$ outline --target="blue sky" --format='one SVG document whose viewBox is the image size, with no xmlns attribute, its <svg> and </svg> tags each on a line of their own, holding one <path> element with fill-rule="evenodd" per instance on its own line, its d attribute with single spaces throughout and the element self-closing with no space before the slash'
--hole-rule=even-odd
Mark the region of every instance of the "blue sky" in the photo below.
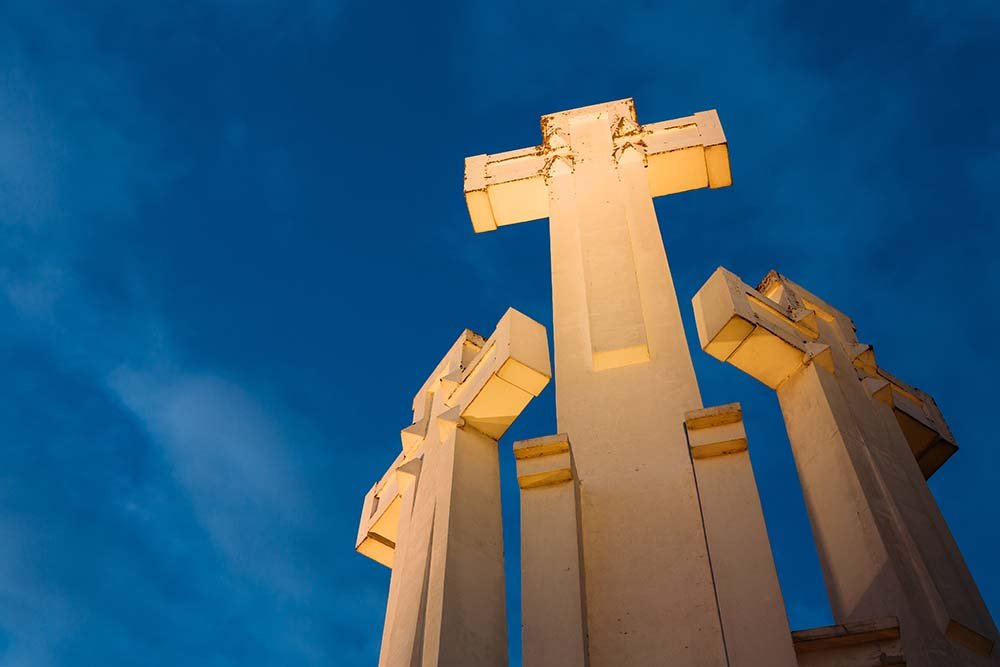
<svg viewBox="0 0 1000 667">
<path fill-rule="evenodd" d="M 1000 14 L 997 3 L 524 3 L 234 2 L 169 3 L 0 1 L 0 448 L 0 665 L 23 667 L 106 665 L 374 665 L 389 572 L 352 552 L 363 493 L 395 455 L 413 393 L 464 326 L 488 334 L 508 305 L 550 322 L 547 225 L 531 223 L 474 236 L 461 197 L 464 156 L 538 144 L 540 114 L 628 96 L 635 97 L 640 121 L 652 122 L 717 107 L 729 138 L 735 186 L 657 200 L 657 209 L 682 305 L 720 264 L 752 283 L 773 267 L 850 313 L 887 370 L 935 395 L 962 448 L 931 484 L 991 608 L 1000 613 L 1000 502 L 993 380 L 998 370 L 996 301 L 998 222 Z M 793 627 L 825 624 L 830 616 L 774 392 L 694 349 L 705 404 L 743 401 L 758 482 Z M 555 431 L 552 389 L 531 406 L 501 444 L 512 652 L 518 661 L 517 500 L 509 443 Z"/>
</svg>

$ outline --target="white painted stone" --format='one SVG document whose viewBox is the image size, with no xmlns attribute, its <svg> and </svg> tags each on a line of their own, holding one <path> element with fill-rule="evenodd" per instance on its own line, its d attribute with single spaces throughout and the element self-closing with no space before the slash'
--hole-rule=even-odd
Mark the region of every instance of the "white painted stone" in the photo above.
<svg viewBox="0 0 1000 667">
<path fill-rule="evenodd" d="M 401 432 L 403 451 L 366 498 L 357 543 L 358 551 L 393 567 L 379 665 L 385 667 L 465 665 L 507 667 L 506 615 L 497 441 L 533 397 L 545 387 L 551 374 L 545 328 L 510 308 L 488 341 L 467 330 L 454 344 L 413 400 L 414 424 Z"/>
<path fill-rule="evenodd" d="M 732 404 L 688 412 L 685 419 L 702 509 L 728 659 L 729 667 L 795 667 L 797 661 L 750 460 L 740 404 Z"/>
<path fill-rule="evenodd" d="M 924 479 L 956 448 L 931 397 L 898 381 L 877 366 L 871 347 L 858 342 L 851 319 L 808 291 L 772 271 L 756 290 L 720 268 L 693 299 L 701 346 L 712 355 L 734 365 L 777 390 L 836 621 L 843 624 L 887 616 L 898 616 L 908 665 L 1000 665 L 995 645 L 998 631 Z M 760 351 L 782 348 L 780 355 Z"/>
<path fill-rule="evenodd" d="M 639 125 L 630 99 L 543 116 L 541 146 L 467 159 L 465 196 L 476 232 L 548 216 L 551 246 L 558 428 L 572 440 L 575 475 L 580 491 L 585 603 L 590 663 L 599 666 L 670 664 L 678 666 L 725 665 L 726 656 L 692 463 L 684 428 L 684 413 L 702 406 L 651 197 L 705 187 L 724 187 L 731 183 L 725 138 L 714 111 L 660 123 Z M 526 554 L 525 573 L 546 565 L 531 560 L 533 552 Z M 525 618 L 541 616 L 526 606 Z"/>
<path fill-rule="evenodd" d="M 579 508 L 579 483 L 575 476 L 569 439 L 564 434 L 516 442 L 514 447 L 519 485 L 521 489 L 522 663 L 523 667 L 580 667 L 588 665 L 587 637 Z"/>
</svg>

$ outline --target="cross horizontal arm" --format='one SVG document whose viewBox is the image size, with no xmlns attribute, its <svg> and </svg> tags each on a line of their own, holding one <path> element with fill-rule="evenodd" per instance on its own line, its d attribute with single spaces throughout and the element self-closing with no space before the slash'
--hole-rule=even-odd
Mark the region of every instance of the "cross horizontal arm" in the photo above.
<svg viewBox="0 0 1000 667">
<path fill-rule="evenodd" d="M 372 486 L 365 496 L 356 542 L 356 551 L 388 567 L 392 566 L 401 506 L 397 472 L 397 468 L 404 463 L 404 454 L 400 453 L 381 479 Z"/>
<path fill-rule="evenodd" d="M 940 410 L 930 395 L 903 382 L 879 366 L 872 346 L 858 341 L 855 324 L 850 317 L 801 286 L 773 270 L 761 282 L 757 290 L 794 311 L 805 311 L 835 324 L 842 333 L 851 362 L 869 395 L 891 407 L 912 452 L 925 478 L 929 478 L 959 449 Z"/>
<path fill-rule="evenodd" d="M 499 439 L 532 399 L 542 391 L 551 378 L 547 336 L 544 326 L 511 308 L 504 315 L 493 334 L 485 343 L 480 353 L 462 373 L 457 385 L 445 401 L 445 405 L 457 410 L 466 424 L 494 439 Z"/>
<path fill-rule="evenodd" d="M 890 406 L 925 477 L 929 478 L 959 448 L 932 396 L 905 383 L 878 366 L 872 347 L 857 341 L 851 318 L 775 272 L 770 272 L 757 289 L 752 288 L 734 274 L 720 267 L 692 299 L 700 342 L 704 350 L 721 361 L 728 362 L 772 388 L 776 388 L 805 364 L 815 361 L 828 371 L 834 372 L 828 345 L 819 340 L 817 318 L 838 323 L 852 364 L 866 390 L 872 398 Z"/>
<path fill-rule="evenodd" d="M 479 155 L 465 158 L 465 197 L 475 232 L 493 231 L 501 226 L 547 217 L 548 213 L 548 196 L 545 178 L 547 167 L 545 150 L 543 146 L 529 148 L 492 155 Z"/>
<path fill-rule="evenodd" d="M 705 187 L 718 188 L 732 185 L 727 144 L 716 110 L 712 110 L 677 119 L 640 126 L 636 121 L 632 100 L 622 100 L 623 115 L 608 130 L 613 133 L 615 153 L 631 148 L 639 151 L 644 162 L 651 196 L 655 197 Z M 565 115 L 582 112 L 582 109 L 543 116 L 544 143 L 533 147 L 489 155 L 467 157 L 465 165 L 465 195 L 474 230 L 478 232 L 492 231 L 501 226 L 547 217 L 549 212 L 548 195 L 548 179 L 552 168 L 573 167 L 573 148 L 558 131 L 551 131 Z"/>
<path fill-rule="evenodd" d="M 871 397 L 889 406 L 892 410 L 925 479 L 929 479 L 958 449 L 955 439 L 945 421 L 943 415 L 932 397 L 926 393 L 901 381 L 883 369 L 875 367 L 875 374 L 863 378 L 862 382 Z M 859 374 L 865 373 L 859 369 Z"/>
<path fill-rule="evenodd" d="M 535 396 L 545 388 L 551 377 L 547 336 L 544 326 L 513 309 L 509 308 L 488 340 L 469 330 L 463 332 L 442 359 L 414 399 L 413 407 L 414 423 L 401 431 L 402 451 L 379 480 L 366 494 L 356 542 L 356 551 L 390 568 L 393 562 L 403 494 L 408 487 L 407 480 L 414 475 L 414 465 L 419 466 L 425 440 L 429 437 L 441 437 L 441 427 L 431 429 L 431 420 L 472 428 L 495 440 L 499 439 Z M 433 400 L 436 393 L 441 400 Z"/>
<path fill-rule="evenodd" d="M 701 347 L 711 355 L 722 361 L 728 362 L 770 387 L 775 388 L 805 364 L 815 360 L 833 373 L 827 345 L 816 342 L 818 336 L 814 313 L 803 309 L 791 310 L 765 296 L 742 281 L 737 275 L 719 267 L 692 300 Z"/>
</svg>

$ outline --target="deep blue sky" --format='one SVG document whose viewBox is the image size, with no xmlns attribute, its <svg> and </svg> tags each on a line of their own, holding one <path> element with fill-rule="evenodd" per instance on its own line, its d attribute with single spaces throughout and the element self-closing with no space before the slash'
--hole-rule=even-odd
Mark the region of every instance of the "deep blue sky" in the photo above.
<svg viewBox="0 0 1000 667">
<path fill-rule="evenodd" d="M 22 667 L 110 665 L 374 665 L 389 572 L 352 552 L 363 493 L 395 455 L 413 393 L 464 326 L 487 334 L 508 305 L 550 322 L 547 228 L 539 222 L 474 236 L 461 197 L 464 156 L 537 144 L 540 114 L 628 96 L 635 96 L 640 121 L 651 122 L 718 107 L 730 144 L 735 186 L 657 200 L 662 230 L 689 326 L 688 299 L 720 263 L 753 283 L 773 266 L 851 314 L 887 369 L 935 395 L 962 447 L 931 484 L 990 606 L 1000 614 L 1000 534 L 996 416 L 998 231 L 1000 12 L 997 3 L 568 3 L 561 7 L 473 0 L 449 3 L 303 2 L 67 2 L 0 0 L 0 610 L 0 665 Z M 774 392 L 694 349 L 706 404 L 743 401 L 756 471 L 792 625 L 801 628 L 828 622 L 829 612 Z M 517 502 L 509 443 L 555 431 L 551 388 L 502 441 L 513 660 L 518 660 Z"/>
</svg>

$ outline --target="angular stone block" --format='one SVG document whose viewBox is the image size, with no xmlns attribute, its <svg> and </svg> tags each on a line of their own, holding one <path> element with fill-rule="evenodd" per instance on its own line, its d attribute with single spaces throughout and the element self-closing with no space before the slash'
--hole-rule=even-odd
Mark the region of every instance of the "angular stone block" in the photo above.
<svg viewBox="0 0 1000 667">
<path fill-rule="evenodd" d="M 685 423 L 698 489 L 725 642 L 730 665 L 767 665 L 773 667 L 794 667 L 796 663 L 783 601 L 748 452 L 740 403 L 730 404 L 685 412 Z"/>
<path fill-rule="evenodd" d="M 513 443 L 521 496 L 522 640 L 524 667 L 581 667 L 589 664 L 585 606 L 579 484 L 574 474 L 570 441 L 565 433 Z"/>
</svg>

